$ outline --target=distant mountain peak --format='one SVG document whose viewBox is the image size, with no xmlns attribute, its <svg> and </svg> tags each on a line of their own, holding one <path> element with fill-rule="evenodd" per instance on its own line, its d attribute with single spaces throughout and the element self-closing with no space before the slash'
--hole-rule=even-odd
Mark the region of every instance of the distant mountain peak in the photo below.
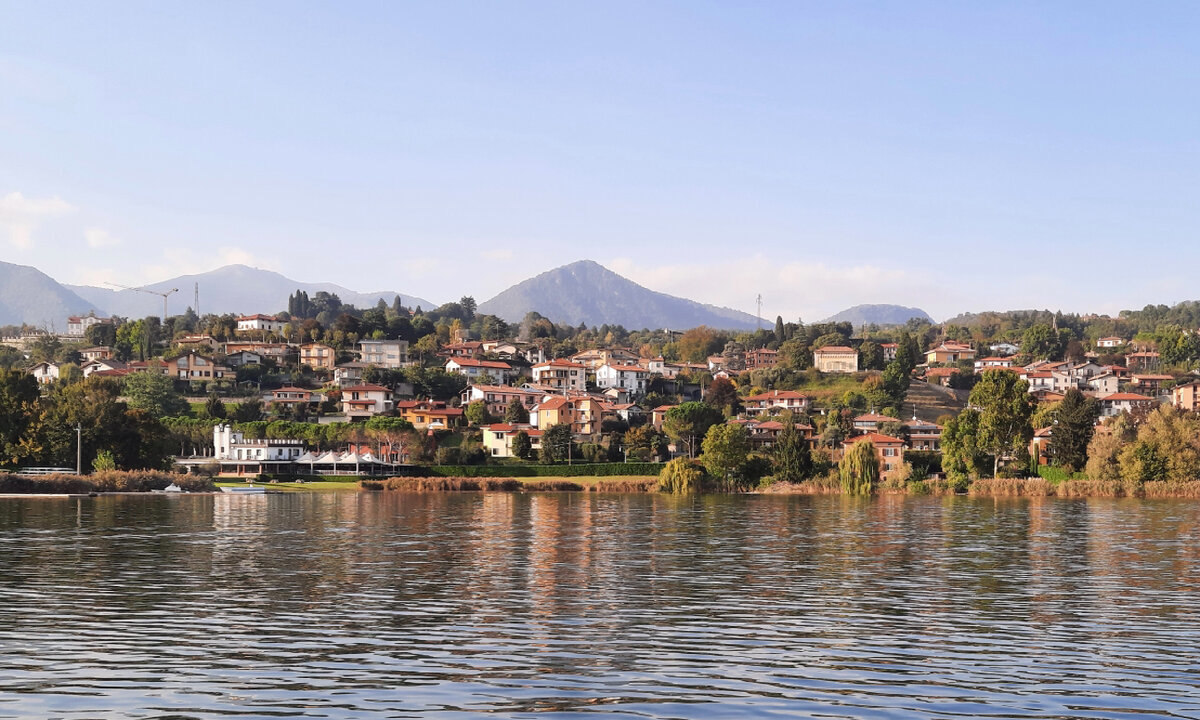
<svg viewBox="0 0 1200 720">
<path fill-rule="evenodd" d="M 513 286 L 480 305 L 479 312 L 496 315 L 511 323 L 520 322 L 529 311 L 535 311 L 556 322 L 587 325 L 618 324 L 630 329 L 657 328 L 688 328 L 702 325 L 731 329 L 751 329 L 757 326 L 757 318 L 746 313 L 676 297 L 648 289 L 624 277 L 593 260 L 584 259 L 546 271 Z"/>
<path fill-rule="evenodd" d="M 890 304 L 860 304 L 844 310 L 827 318 L 823 322 L 850 322 L 856 326 L 872 324 L 881 325 L 904 325 L 909 319 L 916 318 L 932 322 L 932 318 L 923 310 L 919 308 Z"/>
</svg>

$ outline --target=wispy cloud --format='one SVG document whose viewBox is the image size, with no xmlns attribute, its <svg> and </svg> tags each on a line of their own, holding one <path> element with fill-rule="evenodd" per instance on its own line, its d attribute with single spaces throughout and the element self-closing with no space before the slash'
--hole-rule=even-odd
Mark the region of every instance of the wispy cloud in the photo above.
<svg viewBox="0 0 1200 720">
<path fill-rule="evenodd" d="M 98 228 L 88 228 L 84 231 L 84 235 L 87 245 L 92 248 L 103 248 L 116 246 L 121 244 L 121 240 L 113 236 L 106 230 Z"/>
<path fill-rule="evenodd" d="M 39 223 L 47 218 L 72 213 L 76 208 L 57 196 L 42 198 L 30 198 L 19 192 L 14 191 L 0 198 L 0 227 L 8 232 L 10 244 L 19 249 L 28 249 L 32 244 L 34 231 Z"/>
</svg>

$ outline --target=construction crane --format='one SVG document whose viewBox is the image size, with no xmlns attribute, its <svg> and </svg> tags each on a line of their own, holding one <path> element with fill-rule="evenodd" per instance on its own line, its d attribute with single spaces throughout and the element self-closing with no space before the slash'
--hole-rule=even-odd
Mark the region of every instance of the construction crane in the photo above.
<svg viewBox="0 0 1200 720">
<path fill-rule="evenodd" d="M 110 282 L 106 282 L 105 284 L 126 290 L 136 291 L 163 297 L 163 314 L 162 319 L 164 323 L 167 317 L 168 300 L 168 296 L 179 291 L 177 287 L 166 292 L 161 292 L 148 289 L 144 287 L 130 287 Z"/>
</svg>

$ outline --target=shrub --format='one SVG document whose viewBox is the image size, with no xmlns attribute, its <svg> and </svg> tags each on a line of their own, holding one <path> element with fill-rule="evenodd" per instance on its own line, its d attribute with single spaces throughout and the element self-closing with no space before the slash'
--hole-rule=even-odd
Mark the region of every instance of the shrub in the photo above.
<svg viewBox="0 0 1200 720">
<path fill-rule="evenodd" d="M 659 491 L 675 494 L 683 494 L 700 492 L 704 483 L 705 474 L 703 470 L 697 463 L 685 458 L 678 458 L 667 463 L 658 476 L 657 485 Z"/>
</svg>

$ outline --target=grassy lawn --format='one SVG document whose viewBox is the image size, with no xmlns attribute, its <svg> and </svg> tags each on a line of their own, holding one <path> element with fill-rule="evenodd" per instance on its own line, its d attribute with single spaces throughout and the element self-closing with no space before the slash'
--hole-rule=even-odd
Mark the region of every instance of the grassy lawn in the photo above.
<svg viewBox="0 0 1200 720">
<path fill-rule="evenodd" d="M 321 491 L 355 491 L 359 490 L 358 480 L 352 481 L 316 481 L 300 483 L 278 482 L 274 483 L 266 482 L 255 482 L 254 485 L 265 487 L 270 490 L 310 492 Z M 222 480 L 215 483 L 217 487 L 243 487 L 249 484 L 244 481 L 232 480 Z"/>
<path fill-rule="evenodd" d="M 646 475 L 639 476 L 633 475 L 628 476 L 553 476 L 523 477 L 515 478 L 523 483 L 552 482 L 558 481 L 573 482 L 582 485 L 590 485 L 602 480 L 621 480 L 638 481 L 652 479 L 656 479 L 658 476 Z"/>
<path fill-rule="evenodd" d="M 847 390 L 861 391 L 862 383 L 852 374 L 838 374 L 828 373 L 818 380 L 805 382 L 794 389 L 798 392 L 807 395 L 824 404 L 835 398 L 840 398 Z"/>
</svg>

